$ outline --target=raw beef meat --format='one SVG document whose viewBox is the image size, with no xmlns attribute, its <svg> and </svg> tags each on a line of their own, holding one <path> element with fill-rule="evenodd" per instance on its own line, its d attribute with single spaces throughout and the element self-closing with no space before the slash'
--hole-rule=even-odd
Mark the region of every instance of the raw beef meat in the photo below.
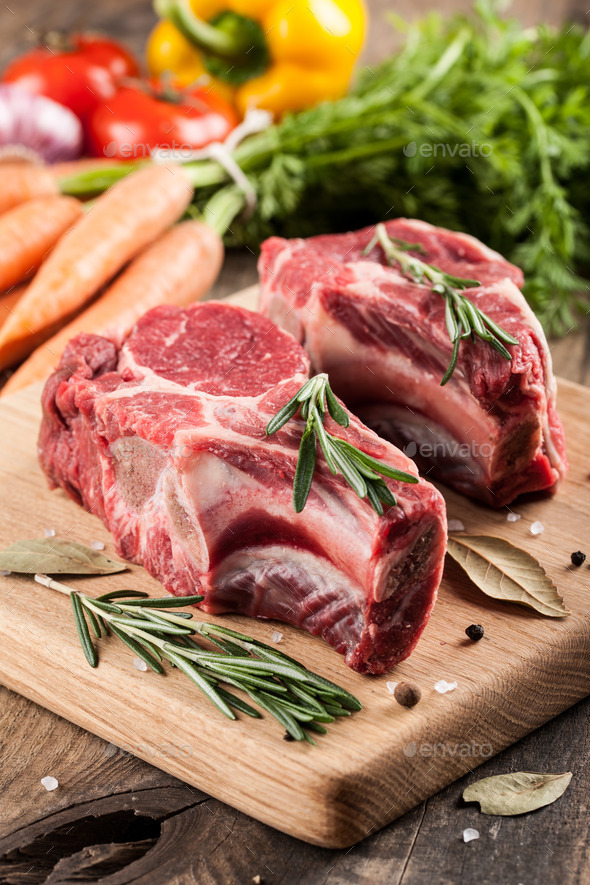
<svg viewBox="0 0 590 885">
<path fill-rule="evenodd" d="M 482 285 L 463 293 L 520 342 L 511 349 L 513 361 L 505 359 L 479 338 L 461 343 L 458 365 L 450 381 L 442 388 L 439 383 L 450 361 L 452 346 L 445 324 L 443 299 L 426 285 L 413 283 L 396 268 L 387 265 L 381 246 L 376 245 L 365 258 L 363 251 L 373 238 L 374 227 L 352 233 L 291 240 L 271 238 L 263 246 L 259 267 L 261 282 L 261 311 L 298 338 L 310 355 L 314 372 L 328 372 L 333 389 L 371 428 L 404 449 L 421 467 L 462 492 L 496 506 L 506 505 L 522 493 L 554 488 L 567 469 L 564 434 L 555 403 L 556 390 L 548 346 L 541 327 L 518 288 L 523 282 L 521 271 L 468 235 L 449 232 L 418 221 L 399 219 L 386 223 L 389 236 L 421 244 L 427 254 L 416 256 L 452 275 L 479 280 Z"/>
<path fill-rule="evenodd" d="M 202 608 L 211 613 L 230 611 L 292 623 L 322 637 L 346 657 L 347 664 L 359 672 L 381 673 L 410 654 L 427 622 L 441 577 L 446 541 L 445 507 L 441 495 L 424 479 L 415 485 L 386 480 L 400 503 L 381 517 L 338 476 L 331 475 L 321 455 L 305 511 L 296 515 L 292 503 L 293 479 L 303 424 L 292 421 L 270 438 L 264 431 L 269 420 L 300 388 L 309 375 L 309 359 L 296 340 L 260 315 L 240 308 L 212 302 L 183 309 L 160 306 L 144 316 L 121 347 L 106 338 L 83 334 L 73 339 L 44 391 L 39 449 L 41 464 L 52 486 L 60 486 L 77 502 L 101 517 L 113 534 L 120 555 L 142 564 L 174 594 L 204 593 Z M 416 475 L 416 466 L 396 448 L 381 440 L 352 416 L 347 431 L 327 418 L 326 428 L 387 463 Z"/>
</svg>

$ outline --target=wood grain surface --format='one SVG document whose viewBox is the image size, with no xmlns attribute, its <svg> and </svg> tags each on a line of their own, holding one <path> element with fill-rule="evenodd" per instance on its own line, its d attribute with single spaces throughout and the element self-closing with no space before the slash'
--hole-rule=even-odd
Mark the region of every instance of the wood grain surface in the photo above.
<svg viewBox="0 0 590 885">
<path fill-rule="evenodd" d="M 86 665 L 74 631 L 69 600 L 21 576 L 0 577 L 0 680 L 3 685 L 196 787 L 276 828 L 324 848 L 350 847 L 590 693 L 590 610 L 587 567 L 575 569 L 569 561 L 568 550 L 582 545 L 590 496 L 585 458 L 585 415 L 590 407 L 590 390 L 564 381 L 558 393 L 573 467 L 559 494 L 518 504 L 519 523 L 507 523 L 508 508 L 495 512 L 445 490 L 449 517 L 463 520 L 467 532 L 500 535 L 533 552 L 557 583 L 572 614 L 565 619 L 546 619 L 526 609 L 484 598 L 453 562 L 448 563 L 435 612 L 414 654 L 387 676 L 370 679 L 348 671 L 341 657 L 322 642 L 294 628 L 281 626 L 283 649 L 324 676 L 346 686 L 364 702 L 362 712 L 332 726 L 317 748 L 282 741 L 274 720 L 229 722 L 176 671 L 163 678 L 133 669 L 133 653 L 112 639 L 103 642 L 102 665 L 95 671 Z M 0 403 L 0 421 L 4 429 L 0 479 L 6 498 L 0 545 L 5 546 L 21 538 L 42 536 L 45 528 L 84 544 L 98 538 L 112 551 L 112 539 L 95 517 L 69 501 L 61 491 L 49 492 L 36 460 L 36 438 L 40 417 L 39 388 L 35 386 Z M 77 579 L 71 583 L 93 594 L 126 587 L 161 594 L 161 586 L 137 566 L 127 573 L 98 579 Z M 424 699 L 412 711 L 398 706 L 387 689 L 387 679 L 408 679 L 421 685 Z M 221 622 L 267 641 L 277 625 L 227 615 Z M 463 635 L 466 625 L 484 623 L 486 638 L 475 645 Z M 457 690 L 442 697 L 433 685 L 442 678 L 458 682 Z M 255 287 L 235 299 L 246 306 L 256 307 Z M 532 536 L 531 524 L 541 519 L 546 531 Z"/>
<path fill-rule="evenodd" d="M 511 770 L 574 770 L 570 789 L 554 806 L 514 819 L 483 818 L 473 806 L 462 806 L 460 792 L 474 777 L 467 775 L 363 842 L 345 851 L 314 848 L 266 826 L 192 788 L 185 787 L 169 775 L 0 686 L 0 884 L 17 883 L 92 881 L 116 883 L 251 883 L 259 876 L 263 883 L 345 885 L 386 882 L 392 885 L 452 885 L 460 881 L 482 885 L 556 883 L 590 882 L 590 850 L 588 846 L 588 786 L 590 779 L 589 698 L 482 765 L 477 776 L 487 776 Z M 154 18 L 149 0 L 106 0 L 93 4 L 70 0 L 28 0 L 0 5 L 0 66 L 21 51 L 44 30 L 75 27 L 101 28 L 127 41 L 139 54 Z M 373 19 L 364 60 L 371 62 L 390 50 L 392 35 L 383 18 L 389 11 L 416 16 L 434 7 L 443 14 L 470 6 L 470 0 L 417 0 L 409 6 L 395 0 L 368 0 Z M 588 332 L 583 329 L 551 345 L 557 373 L 578 382 L 590 384 L 590 350 Z M 587 0 L 515 0 L 511 7 L 526 23 L 567 18 L 587 21 Z M 256 280 L 255 255 L 235 252 L 229 255 L 214 293 L 219 298 Z M 67 782 L 54 792 L 45 793 L 39 779 L 51 772 L 67 773 Z M 482 838 L 465 846 L 460 834 L 466 826 L 479 827 Z M 7 837 L 18 833 L 18 848 L 6 849 Z M 586 527 L 582 541 L 587 547 L 590 533 Z"/>
</svg>

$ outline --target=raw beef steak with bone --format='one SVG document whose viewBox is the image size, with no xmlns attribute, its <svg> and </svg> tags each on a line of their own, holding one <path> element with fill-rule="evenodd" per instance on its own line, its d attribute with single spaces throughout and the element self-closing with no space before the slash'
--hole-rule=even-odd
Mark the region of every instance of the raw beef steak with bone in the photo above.
<svg viewBox="0 0 590 885">
<path fill-rule="evenodd" d="M 548 347 L 542 328 L 518 288 L 524 282 L 520 270 L 468 235 L 450 232 L 419 221 L 400 219 L 385 223 L 386 235 L 422 247 L 407 253 L 456 277 L 475 279 L 482 284 L 461 293 L 519 342 L 508 348 L 513 359 L 506 359 L 479 337 L 461 342 L 457 366 L 448 384 L 439 386 L 451 359 L 453 347 L 445 322 L 445 299 L 428 284 L 414 282 L 396 266 L 389 266 L 382 245 L 376 244 L 365 254 L 376 228 L 345 234 L 290 240 L 271 238 L 263 246 L 259 264 L 262 311 L 277 324 L 292 332 L 308 351 L 314 371 L 328 373 L 333 390 L 373 429 L 404 449 L 425 470 L 462 492 L 496 506 L 506 505 L 522 493 L 554 488 L 567 469 L 564 436 L 555 403 L 556 389 Z"/>
<path fill-rule="evenodd" d="M 441 577 L 446 541 L 445 507 L 441 495 L 424 479 L 415 485 L 386 480 L 399 502 L 379 518 L 366 499 L 359 499 L 340 475 L 333 476 L 320 454 L 305 511 L 297 515 L 292 504 L 293 480 L 304 422 L 294 419 L 269 438 L 265 431 L 269 421 L 309 377 L 309 359 L 296 340 L 263 317 L 241 308 L 212 302 L 183 309 L 160 306 L 144 316 L 121 347 L 106 338 L 83 334 L 73 339 L 43 393 L 43 417 L 39 445 L 41 464 L 52 486 L 60 486 L 76 501 L 101 517 L 113 535 L 120 555 L 143 565 L 175 595 L 204 594 L 203 610 L 213 613 L 228 611 L 289 622 L 323 638 L 345 656 L 347 664 L 359 672 L 381 673 L 410 654 L 429 618 Z M 387 464 L 416 475 L 416 467 L 404 454 L 351 417 L 347 430 L 326 418 L 326 429 Z"/>
</svg>

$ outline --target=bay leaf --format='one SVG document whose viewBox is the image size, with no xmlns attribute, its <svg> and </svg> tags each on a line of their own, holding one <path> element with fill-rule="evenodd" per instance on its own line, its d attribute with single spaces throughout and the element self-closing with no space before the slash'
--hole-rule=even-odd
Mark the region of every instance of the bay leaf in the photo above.
<svg viewBox="0 0 590 885">
<path fill-rule="evenodd" d="M 448 537 L 448 553 L 460 565 L 475 584 L 487 595 L 493 598 L 517 603 L 527 606 L 549 617 L 563 617 L 570 614 L 558 592 L 556 586 L 540 564 L 532 555 L 502 538 L 487 536 L 474 536 L 463 535 Z"/>
<path fill-rule="evenodd" d="M 36 573 L 48 574 L 103 575 L 117 573 L 127 569 L 127 565 L 111 559 L 100 552 L 73 541 L 54 537 L 19 541 L 0 552 L 0 569 L 18 573 L 34 575 Z"/>
<path fill-rule="evenodd" d="M 479 801 L 481 812 L 485 814 L 509 816 L 525 813 L 553 803 L 565 792 L 572 778 L 572 772 L 553 774 L 527 772 L 514 772 L 485 778 L 467 787 L 463 793 L 463 799 L 467 802 Z"/>
</svg>

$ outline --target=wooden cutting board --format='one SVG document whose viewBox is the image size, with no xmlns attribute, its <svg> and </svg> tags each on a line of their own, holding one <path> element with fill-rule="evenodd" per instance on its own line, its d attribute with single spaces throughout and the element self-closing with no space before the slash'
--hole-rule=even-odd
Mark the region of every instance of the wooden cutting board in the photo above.
<svg viewBox="0 0 590 885">
<path fill-rule="evenodd" d="M 500 535 L 535 554 L 556 582 L 572 614 L 564 619 L 547 619 L 525 608 L 485 598 L 452 562 L 448 564 L 435 611 L 414 654 L 386 677 L 363 677 L 348 670 L 340 656 L 319 639 L 284 625 L 228 616 L 216 620 L 268 642 L 275 629 L 283 634 L 280 648 L 314 670 L 348 688 L 363 701 L 363 711 L 333 724 L 315 747 L 282 741 L 282 731 L 273 719 L 228 721 L 177 671 L 164 677 L 134 669 L 132 653 L 112 638 L 99 642 L 100 666 L 94 671 L 87 666 L 77 640 L 68 599 L 21 576 L 0 577 L 0 682 L 20 694 L 260 820 L 304 840 L 326 847 L 346 847 L 356 843 L 590 693 L 590 572 L 588 564 L 576 569 L 570 563 L 570 552 L 579 549 L 589 551 L 590 482 L 587 444 L 590 390 L 562 380 L 559 386 L 559 406 L 566 430 L 571 471 L 558 496 L 516 504 L 519 522 L 507 523 L 507 510 L 495 512 L 446 491 L 449 517 L 462 520 L 468 532 Z M 113 541 L 98 519 L 69 501 L 61 491 L 49 492 L 36 460 L 36 438 L 40 417 L 38 386 L 0 401 L 0 487 L 2 491 L 0 545 L 43 535 L 45 529 L 86 544 L 100 539 L 114 555 Z M 106 578 L 64 579 L 91 594 L 131 587 L 161 596 L 161 586 L 139 567 L 131 566 L 128 572 Z M 422 700 L 412 711 L 399 706 L 387 689 L 387 681 L 415 681 L 422 687 Z M 485 626 L 485 638 L 477 644 L 468 641 L 463 630 L 473 622 Z M 457 681 L 457 689 L 442 696 L 433 689 L 437 680 Z M 529 531 L 533 521 L 542 521 L 545 532 L 535 536 Z M 235 299 L 250 306 L 255 298 L 253 290 Z"/>
</svg>

